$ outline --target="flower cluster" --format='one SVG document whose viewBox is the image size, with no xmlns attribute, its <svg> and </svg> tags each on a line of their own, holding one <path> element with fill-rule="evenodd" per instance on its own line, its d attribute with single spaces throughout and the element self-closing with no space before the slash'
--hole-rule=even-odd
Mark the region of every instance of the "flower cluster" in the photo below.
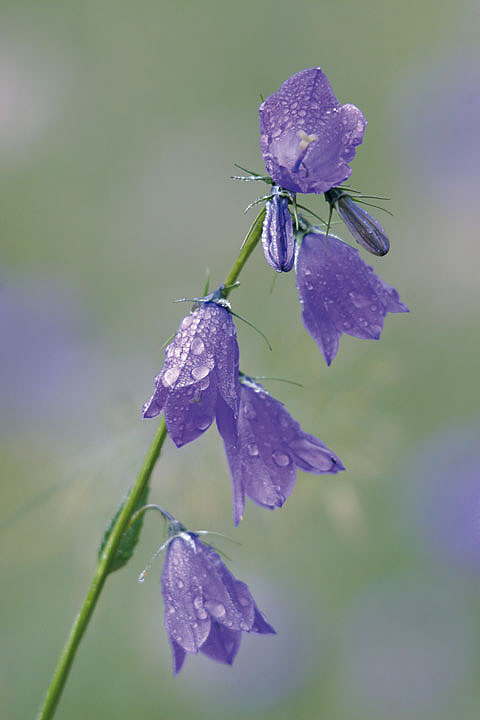
<svg viewBox="0 0 480 720">
<path fill-rule="evenodd" d="M 268 181 L 270 189 L 261 223 L 261 240 L 266 261 L 279 273 L 295 269 L 304 325 L 319 346 L 328 366 L 337 354 L 342 333 L 365 339 L 380 339 L 385 314 L 409 312 L 395 289 L 383 282 L 363 260 L 358 251 L 327 231 L 312 226 L 298 215 L 296 193 L 324 194 L 331 213 L 335 209 L 362 248 L 377 256 L 385 256 L 390 244 L 382 225 L 356 204 L 366 197 L 338 186 L 352 174 L 349 164 L 363 138 L 367 120 L 354 104 L 340 105 L 322 69 L 312 67 L 294 75 L 260 105 L 260 144 L 269 177 L 251 176 Z M 155 380 L 154 393 L 142 410 L 145 418 L 164 413 L 167 432 L 178 447 L 197 439 L 215 420 L 223 441 L 232 480 L 234 525 L 238 525 L 244 514 L 246 496 L 264 508 L 281 508 L 294 489 L 298 469 L 315 474 L 335 474 L 345 469 L 339 458 L 315 436 L 305 432 L 283 405 L 253 380 L 240 372 L 238 343 L 231 311 L 223 287 L 198 301 L 183 320 L 172 342 L 167 346 L 164 366 Z M 181 669 L 186 654 L 200 651 L 218 661 L 231 664 L 239 648 L 241 632 L 274 633 L 255 604 L 246 585 L 236 580 L 213 550 L 199 541 L 198 536 L 181 528 L 169 539 L 162 579 L 162 589 L 165 602 L 165 624 L 173 650 L 175 673 Z"/>
</svg>

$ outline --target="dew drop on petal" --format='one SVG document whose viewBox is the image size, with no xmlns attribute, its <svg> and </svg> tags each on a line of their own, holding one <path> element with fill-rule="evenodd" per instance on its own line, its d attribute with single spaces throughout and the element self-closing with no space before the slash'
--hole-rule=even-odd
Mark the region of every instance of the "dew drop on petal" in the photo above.
<svg viewBox="0 0 480 720">
<path fill-rule="evenodd" d="M 222 603 L 218 603 L 213 601 L 208 601 L 205 605 L 211 615 L 216 618 L 221 618 L 226 615 L 226 611 L 225 607 Z"/>
<path fill-rule="evenodd" d="M 209 387 L 210 381 L 209 377 L 207 376 L 197 383 L 196 388 L 201 391 L 205 390 Z"/>
<path fill-rule="evenodd" d="M 179 589 L 182 589 L 184 586 L 184 582 L 182 580 L 178 580 L 177 585 Z"/>
<path fill-rule="evenodd" d="M 272 458 L 273 460 L 278 466 L 283 467 L 289 465 L 290 461 L 290 457 L 285 453 L 281 451 L 276 450 L 272 452 Z"/>
<path fill-rule="evenodd" d="M 259 455 L 259 451 L 258 446 L 254 443 L 252 443 L 247 446 L 249 454 L 252 456 L 257 456 Z"/>
<path fill-rule="evenodd" d="M 210 426 L 211 422 L 210 418 L 206 415 L 204 415 L 199 417 L 195 419 L 195 424 L 198 430 L 205 430 Z"/>
<path fill-rule="evenodd" d="M 204 608 L 200 608 L 197 612 L 197 617 L 201 620 L 205 620 L 208 616 L 208 614 Z"/>
<path fill-rule="evenodd" d="M 257 416 L 255 410 L 252 405 L 251 405 L 247 403 L 244 406 L 244 415 L 247 420 L 255 420 Z"/>
<path fill-rule="evenodd" d="M 162 378 L 162 382 L 165 387 L 171 387 L 175 383 L 178 378 L 180 374 L 180 369 L 177 367 L 172 367 L 167 369 Z"/>
<path fill-rule="evenodd" d="M 197 610 L 201 608 L 203 605 L 203 600 L 201 596 L 196 596 L 193 600 L 193 605 Z"/>
<path fill-rule="evenodd" d="M 200 365 L 192 369 L 191 373 L 192 377 L 196 380 L 201 380 L 207 376 L 209 374 L 210 370 L 207 365 Z"/>
<path fill-rule="evenodd" d="M 193 321 L 193 316 L 189 315 L 184 318 L 181 324 L 182 329 L 185 329 L 189 327 Z"/>
<path fill-rule="evenodd" d="M 205 347 L 204 343 L 201 338 L 197 337 L 192 341 L 191 346 L 191 352 L 196 355 L 199 355 L 203 353 L 205 349 Z"/>
</svg>

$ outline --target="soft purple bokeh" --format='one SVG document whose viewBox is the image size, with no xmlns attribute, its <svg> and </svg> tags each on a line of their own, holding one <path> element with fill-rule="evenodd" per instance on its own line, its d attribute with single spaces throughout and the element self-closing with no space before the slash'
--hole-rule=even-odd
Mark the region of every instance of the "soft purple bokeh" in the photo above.
<svg viewBox="0 0 480 720">
<path fill-rule="evenodd" d="M 458 205 L 468 208 L 475 202 L 479 192 L 478 169 L 480 165 L 480 143 L 478 138 L 480 123 L 480 55 L 477 42 L 476 49 L 456 46 L 454 54 L 447 51 L 433 61 L 418 66 L 415 72 L 406 75 L 404 87 L 398 91 L 392 113 L 393 121 L 398 127 L 399 141 L 396 145 L 400 162 L 405 164 L 416 188 L 421 188 L 422 195 L 435 196 L 442 204 L 454 198 L 453 212 Z"/>
<path fill-rule="evenodd" d="M 242 632 L 266 634 L 275 634 L 274 630 L 257 607 L 246 584 L 235 579 L 215 551 L 201 542 L 196 535 L 183 532 L 169 543 L 162 574 L 162 590 L 165 606 L 165 625 L 172 648 L 174 673 L 180 672 L 187 653 L 196 653 L 200 651 L 216 661 L 231 665 L 239 649 Z"/>
<path fill-rule="evenodd" d="M 383 322 L 387 312 L 396 313 L 408 312 L 408 308 L 400 300 L 396 290 L 382 281 L 362 259 L 358 251 L 330 234 L 327 241 L 324 234 L 319 232 L 306 234 L 298 251 L 297 266 L 297 284 L 302 310 L 302 317 L 305 326 L 319 346 L 329 366 L 338 351 L 340 337 L 344 333 L 363 339 L 379 339 L 383 328 Z"/>
<path fill-rule="evenodd" d="M 269 395 L 260 385 L 244 379 L 240 384 L 240 402 L 238 415 L 234 429 L 218 425 L 222 435 L 232 478 L 234 521 L 237 526 L 243 517 L 246 495 L 260 506 L 272 509 L 282 506 L 294 488 L 298 468 L 314 474 L 335 473 L 345 468 L 339 458 L 314 436 L 304 432 L 298 422 L 294 420 L 281 403 Z"/>
<path fill-rule="evenodd" d="M 452 428 L 437 435 L 415 455 L 407 471 L 410 512 L 416 526 L 416 534 L 436 559 L 443 561 L 454 567 L 467 569 L 478 575 L 480 569 L 480 422 L 469 426 Z"/>
<path fill-rule="evenodd" d="M 262 229 L 262 244 L 265 258 L 271 267 L 278 272 L 288 272 L 293 268 L 295 253 L 295 241 L 292 220 L 288 207 L 288 198 L 279 194 L 278 186 L 272 186 L 272 196 L 266 203 L 265 211 L 266 211 Z"/>
<path fill-rule="evenodd" d="M 238 387 L 239 353 L 235 327 L 230 313 L 215 302 L 206 302 L 182 320 L 176 336 L 166 349 L 166 359 L 162 370 L 155 380 L 155 389 L 151 399 L 144 405 L 143 414 L 145 418 L 156 417 L 163 409 L 168 432 L 178 447 L 195 439 L 209 427 L 215 417 L 226 416 L 232 422 L 238 411 Z"/>
<path fill-rule="evenodd" d="M 337 641 L 340 648 L 338 678 L 342 703 L 347 709 L 347 716 L 353 720 L 368 718 L 387 718 L 391 720 L 421 720 L 425 718 L 444 717 L 443 710 L 448 709 L 450 699 L 468 684 L 473 659 L 471 636 L 472 629 L 463 595 L 441 583 L 437 585 L 433 582 L 419 583 L 418 578 L 398 577 L 373 585 L 357 595 L 338 619 L 339 636 Z"/>
<path fill-rule="evenodd" d="M 108 361 L 78 297 L 69 289 L 62 287 L 49 276 L 35 276 L 20 278 L 4 275 L 0 279 L 0 404 L 2 408 L 2 427 L 5 432 L 9 426 L 11 430 L 34 428 L 36 433 L 52 431 L 57 434 L 65 431 L 65 417 L 68 416 L 70 428 L 81 423 L 84 430 L 95 428 L 95 417 L 102 402 L 103 378 L 108 371 Z"/>
<path fill-rule="evenodd" d="M 348 164 L 354 158 L 356 146 L 362 142 L 367 120 L 358 108 L 351 104 L 341 106 L 334 94 L 326 76 L 319 67 L 300 71 L 284 82 L 278 91 L 267 98 L 259 108 L 260 132 L 260 144 L 267 171 L 275 183 L 292 192 L 313 193 L 322 193 L 343 182 L 350 176 L 352 171 Z"/>
</svg>

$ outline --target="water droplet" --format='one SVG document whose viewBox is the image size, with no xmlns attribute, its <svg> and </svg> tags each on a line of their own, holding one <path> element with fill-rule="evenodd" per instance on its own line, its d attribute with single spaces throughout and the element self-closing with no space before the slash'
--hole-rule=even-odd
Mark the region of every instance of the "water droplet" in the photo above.
<svg viewBox="0 0 480 720">
<path fill-rule="evenodd" d="M 177 367 L 171 367 L 165 371 L 164 376 L 163 374 L 162 382 L 165 387 L 170 387 L 174 385 L 180 374 L 180 369 Z"/>
<path fill-rule="evenodd" d="M 169 607 L 169 611 L 168 609 L 169 614 L 173 614 L 172 615 L 176 612 L 174 607 Z"/>
<path fill-rule="evenodd" d="M 250 628 L 250 626 L 246 623 L 243 621 L 241 621 L 240 624 L 240 629 L 244 631 L 248 631 Z"/>
<path fill-rule="evenodd" d="M 204 608 L 200 608 L 197 612 L 197 615 L 200 620 L 205 620 L 208 616 L 208 614 Z"/>
<path fill-rule="evenodd" d="M 195 419 L 195 424 L 198 430 L 204 431 L 205 430 L 210 426 L 211 422 L 211 420 L 209 416 L 203 415 Z"/>
<path fill-rule="evenodd" d="M 179 589 L 182 589 L 184 586 L 184 582 L 182 580 L 178 580 L 177 585 Z"/>
<path fill-rule="evenodd" d="M 201 596 L 196 596 L 193 600 L 193 605 L 196 609 L 200 609 L 203 605 L 203 600 Z"/>
<path fill-rule="evenodd" d="M 192 377 L 196 380 L 200 380 L 204 378 L 209 374 L 210 370 L 207 365 L 200 365 L 192 369 L 191 373 Z"/>
<path fill-rule="evenodd" d="M 307 290 L 313 290 L 313 285 L 309 280 L 305 281 L 305 286 Z"/>
<path fill-rule="evenodd" d="M 210 380 L 208 376 L 207 376 L 198 382 L 197 386 L 196 386 L 198 390 L 202 391 L 207 389 L 210 383 Z"/>
<path fill-rule="evenodd" d="M 252 456 L 257 456 L 259 455 L 259 451 L 258 446 L 254 443 L 252 443 L 247 446 L 249 454 Z"/>
<path fill-rule="evenodd" d="M 189 315 L 184 318 L 181 324 L 182 329 L 184 329 L 188 328 L 191 324 L 193 320 L 193 316 Z"/>
<path fill-rule="evenodd" d="M 221 618 L 226 615 L 226 611 L 225 607 L 222 603 L 218 603 L 213 601 L 206 601 L 205 606 L 213 617 L 217 618 Z"/>
<path fill-rule="evenodd" d="M 272 452 L 272 458 L 273 460 L 278 466 L 283 467 L 288 466 L 290 462 L 290 457 L 285 453 L 281 451 L 276 450 Z"/>
<path fill-rule="evenodd" d="M 197 337 L 192 341 L 191 346 L 191 352 L 196 355 L 199 355 L 203 353 L 205 349 L 205 347 L 204 343 L 201 338 Z"/>
<path fill-rule="evenodd" d="M 244 415 L 247 420 L 255 420 L 257 416 L 255 410 L 251 404 L 245 403 L 244 408 Z"/>
</svg>

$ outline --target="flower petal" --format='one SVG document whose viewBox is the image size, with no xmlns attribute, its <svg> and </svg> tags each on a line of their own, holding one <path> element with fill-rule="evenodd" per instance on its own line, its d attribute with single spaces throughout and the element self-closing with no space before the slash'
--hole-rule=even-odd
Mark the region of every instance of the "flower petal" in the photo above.
<svg viewBox="0 0 480 720">
<path fill-rule="evenodd" d="M 184 318 L 174 339 L 167 347 L 165 362 L 161 372 L 155 379 L 155 390 L 150 400 L 144 407 L 144 417 L 155 417 L 163 408 L 168 432 L 178 447 L 195 439 L 209 427 L 215 416 L 217 401 L 220 395 L 236 415 L 238 408 L 238 370 L 239 354 L 234 323 L 229 312 L 215 302 L 205 302 L 191 314 Z"/>
<path fill-rule="evenodd" d="M 355 147 L 362 142 L 366 121 L 360 110 L 351 104 L 341 106 L 334 94 L 326 76 L 320 68 L 312 68 L 298 72 L 283 83 L 279 90 L 264 101 L 259 110 L 261 140 L 260 144 L 268 173 L 277 184 L 293 192 L 322 193 L 346 180 L 351 174 L 351 169 L 348 165 L 355 155 Z"/>
<path fill-rule="evenodd" d="M 252 627 L 252 632 L 256 632 L 260 634 L 276 634 L 276 632 L 272 626 L 268 622 L 265 617 L 261 612 L 255 604 L 255 612 L 254 623 Z"/>
<path fill-rule="evenodd" d="M 205 641 L 210 631 L 211 620 L 209 615 L 203 608 L 202 581 L 201 575 L 203 567 L 199 557 L 188 543 L 181 538 L 175 538 L 169 544 L 162 573 L 162 590 L 165 606 L 165 626 L 173 645 L 173 640 L 187 652 L 197 652 L 199 648 Z"/>
<path fill-rule="evenodd" d="M 222 425 L 218 426 L 222 436 L 232 478 L 233 492 L 234 522 L 238 525 L 243 515 L 246 495 L 259 505 L 270 508 L 281 507 L 292 491 L 296 480 L 297 466 L 311 473 L 336 473 L 344 468 L 339 458 L 315 437 L 304 432 L 298 422 L 293 419 L 281 403 L 267 393 L 261 386 L 247 379 L 240 383 L 240 406 L 237 421 L 237 436 L 235 440 L 232 431 L 226 432 Z"/>
<path fill-rule="evenodd" d="M 186 655 L 186 651 L 177 643 L 169 635 L 170 643 L 172 648 L 173 660 L 173 667 L 175 675 L 179 673 L 183 666 L 185 659 Z"/>
<path fill-rule="evenodd" d="M 207 639 L 200 649 L 205 654 L 212 659 L 230 665 L 232 665 L 241 643 L 241 631 L 236 630 L 232 630 L 213 621 L 210 633 Z"/>
<path fill-rule="evenodd" d="M 387 312 L 408 312 L 408 308 L 400 301 L 396 290 L 382 281 L 363 260 L 357 251 L 334 236 L 329 235 L 327 243 L 323 233 L 309 233 L 304 237 L 297 258 L 297 285 L 302 306 L 302 317 L 305 326 L 320 347 L 328 366 L 337 353 L 342 332 L 363 339 L 379 339 L 383 328 L 383 321 Z"/>
</svg>

